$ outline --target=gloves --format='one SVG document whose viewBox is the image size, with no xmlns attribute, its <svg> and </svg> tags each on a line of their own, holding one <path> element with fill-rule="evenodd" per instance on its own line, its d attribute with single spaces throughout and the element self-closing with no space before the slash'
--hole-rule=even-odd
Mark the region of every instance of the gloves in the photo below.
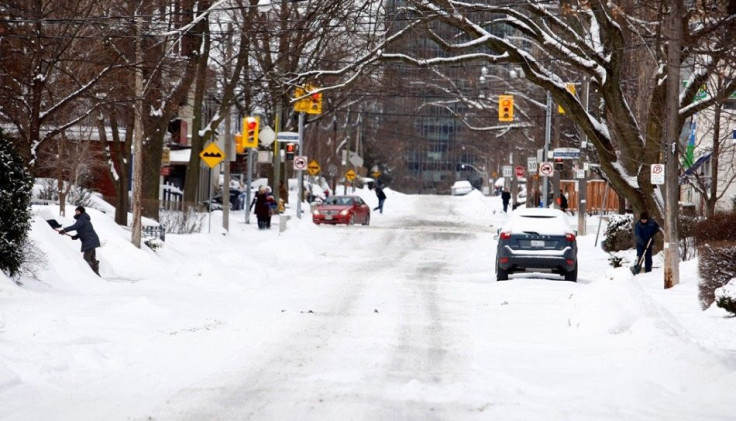
<svg viewBox="0 0 736 421">
<path fill-rule="evenodd" d="M 75 235 L 71 237 L 73 239 L 71 240 L 75 240 L 79 239 L 79 236 L 78 235 Z"/>
</svg>

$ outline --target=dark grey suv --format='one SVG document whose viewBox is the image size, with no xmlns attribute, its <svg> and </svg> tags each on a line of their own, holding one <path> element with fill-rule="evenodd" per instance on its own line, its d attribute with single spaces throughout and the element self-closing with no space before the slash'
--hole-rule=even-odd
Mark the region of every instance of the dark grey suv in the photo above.
<svg viewBox="0 0 736 421">
<path fill-rule="evenodd" d="M 520 208 L 511 214 L 509 219 L 498 232 L 498 242 L 496 260 L 496 273 L 498 281 L 507 280 L 510 274 L 524 271 L 539 272 L 550 272 L 563 275 L 566 280 L 575 282 L 577 278 L 578 268 L 576 232 L 570 225 L 565 214 L 559 210 L 542 208 Z"/>
</svg>

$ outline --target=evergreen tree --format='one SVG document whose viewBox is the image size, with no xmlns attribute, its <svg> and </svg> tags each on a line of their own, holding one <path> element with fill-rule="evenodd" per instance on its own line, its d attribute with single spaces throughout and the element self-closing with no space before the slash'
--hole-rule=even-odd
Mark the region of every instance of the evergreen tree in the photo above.
<svg viewBox="0 0 736 421">
<path fill-rule="evenodd" d="M 19 273 L 21 266 L 24 262 L 23 250 L 28 236 L 31 215 L 30 208 L 30 202 L 32 195 L 33 180 L 23 160 L 9 140 L 0 129 L 0 269 L 9 276 L 14 277 Z"/>
</svg>

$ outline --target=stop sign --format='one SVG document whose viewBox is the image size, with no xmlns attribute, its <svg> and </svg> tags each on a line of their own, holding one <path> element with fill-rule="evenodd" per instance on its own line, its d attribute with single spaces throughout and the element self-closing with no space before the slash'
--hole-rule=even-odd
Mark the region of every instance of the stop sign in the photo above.
<svg viewBox="0 0 736 421">
<path fill-rule="evenodd" d="M 525 172 L 525 168 L 522 166 L 516 166 L 515 169 L 515 175 L 518 177 L 523 177 Z"/>
</svg>

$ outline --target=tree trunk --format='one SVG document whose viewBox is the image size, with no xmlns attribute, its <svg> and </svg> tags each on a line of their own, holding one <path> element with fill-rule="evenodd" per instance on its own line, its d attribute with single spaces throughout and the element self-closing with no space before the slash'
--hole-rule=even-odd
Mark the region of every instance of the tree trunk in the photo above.
<svg viewBox="0 0 736 421">
<path fill-rule="evenodd" d="M 711 163 L 711 173 L 710 186 L 705 202 L 705 214 L 706 218 L 709 218 L 715 214 L 715 208 L 718 198 L 718 183 L 720 144 L 720 125 L 722 109 L 721 102 L 715 105 L 714 115 L 713 136 L 712 154 L 710 159 Z"/>
<path fill-rule="evenodd" d="M 198 193 L 198 188 L 200 180 L 200 160 L 199 155 L 204 148 L 204 144 L 211 132 L 209 130 L 204 136 L 200 135 L 203 121 L 202 111 L 204 96 L 206 90 L 206 86 L 208 67 L 209 43 L 210 43 L 209 31 L 206 26 L 208 19 L 204 19 L 196 26 L 202 29 L 196 31 L 202 35 L 201 39 L 204 45 L 199 50 L 201 54 L 197 68 L 194 87 L 192 132 L 191 147 L 191 153 L 186 176 L 183 199 L 185 207 L 191 207 L 196 205 Z"/>
</svg>

